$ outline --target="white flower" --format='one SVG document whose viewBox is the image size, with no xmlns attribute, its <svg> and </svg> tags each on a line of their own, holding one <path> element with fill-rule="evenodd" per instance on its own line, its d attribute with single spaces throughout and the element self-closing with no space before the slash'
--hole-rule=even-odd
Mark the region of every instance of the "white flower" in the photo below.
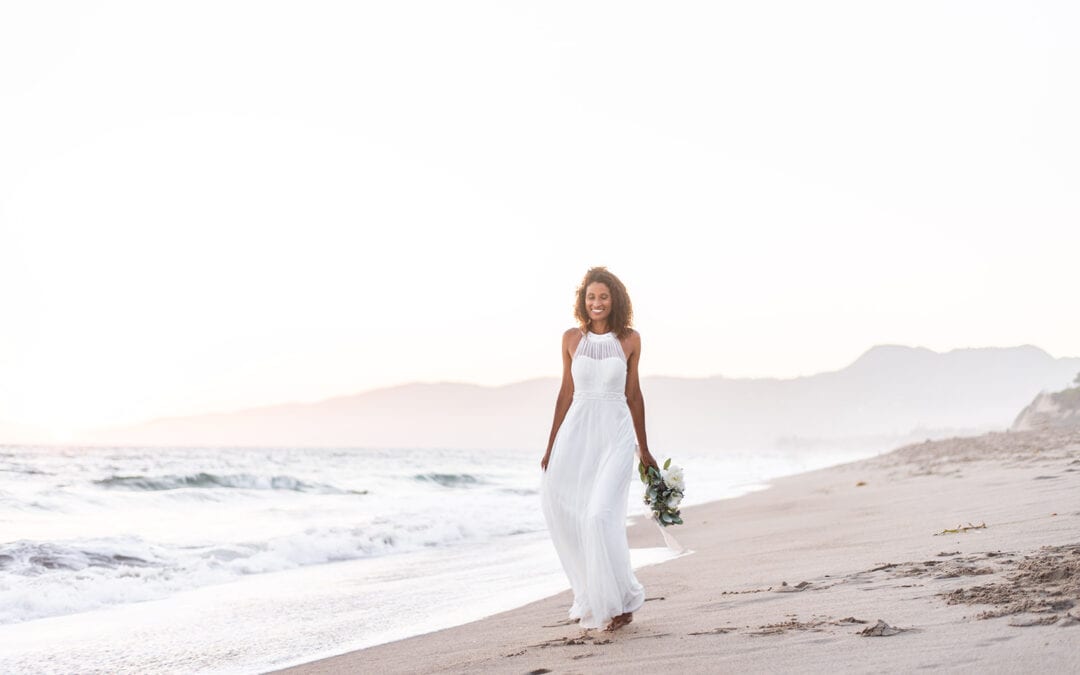
<svg viewBox="0 0 1080 675">
<path fill-rule="evenodd" d="M 685 486 L 684 482 L 683 469 L 678 466 L 672 465 L 667 469 L 661 471 L 661 476 L 665 484 L 670 488 L 683 492 Z"/>
<path fill-rule="evenodd" d="M 677 509 L 681 501 L 683 496 L 681 493 L 675 492 L 668 498 L 667 503 L 667 507 L 672 510 Z"/>
</svg>

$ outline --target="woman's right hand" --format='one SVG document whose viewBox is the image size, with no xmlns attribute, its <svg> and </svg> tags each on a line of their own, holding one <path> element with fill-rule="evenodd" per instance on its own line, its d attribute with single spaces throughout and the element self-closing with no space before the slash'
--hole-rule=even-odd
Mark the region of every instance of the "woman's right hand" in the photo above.
<svg viewBox="0 0 1080 675">
<path fill-rule="evenodd" d="M 541 466 L 543 471 L 546 471 L 549 462 L 550 456 L 550 452 L 546 452 L 541 461 Z"/>
</svg>

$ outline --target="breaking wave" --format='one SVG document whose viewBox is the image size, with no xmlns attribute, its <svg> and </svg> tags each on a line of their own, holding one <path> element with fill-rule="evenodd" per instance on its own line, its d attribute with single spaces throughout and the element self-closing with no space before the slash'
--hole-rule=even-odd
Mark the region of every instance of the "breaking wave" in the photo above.
<svg viewBox="0 0 1080 675">
<path fill-rule="evenodd" d="M 108 489 L 123 489 L 139 491 L 156 491 L 189 488 L 228 488 L 258 490 L 283 490 L 329 494 L 366 494 L 364 490 L 345 490 L 326 484 L 307 482 L 288 475 L 268 476 L 261 476 L 250 474 L 233 474 L 221 475 L 203 472 L 193 474 L 181 475 L 147 476 L 112 476 L 92 482 Z"/>
<path fill-rule="evenodd" d="M 445 487 L 465 487 L 480 484 L 484 482 L 475 476 L 465 473 L 459 474 L 437 473 L 427 473 L 425 474 L 418 474 L 413 477 L 419 481 L 432 482 Z"/>
</svg>

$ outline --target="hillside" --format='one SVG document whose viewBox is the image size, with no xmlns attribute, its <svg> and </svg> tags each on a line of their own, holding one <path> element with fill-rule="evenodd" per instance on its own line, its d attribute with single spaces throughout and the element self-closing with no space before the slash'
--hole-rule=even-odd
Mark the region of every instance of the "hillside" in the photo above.
<svg viewBox="0 0 1080 675">
<path fill-rule="evenodd" d="M 906 441 L 1007 428 L 1018 411 L 1041 391 L 1066 386 L 1080 367 L 1080 358 L 1054 358 L 1036 347 L 964 349 L 941 353 L 921 348 L 882 346 L 872 348 L 845 369 L 792 379 L 756 379 L 647 377 L 643 381 L 651 447 L 707 449 L 756 448 L 808 449 L 842 446 L 885 449 Z M 285 404 L 219 414 L 156 420 L 142 425 L 98 433 L 84 440 L 94 443 L 161 445 L 232 445 L 523 448 L 541 449 L 547 440 L 558 382 L 555 378 L 542 378 L 496 387 L 449 383 L 416 383 L 304 404 Z"/>
<path fill-rule="evenodd" d="M 1080 387 L 1075 387 L 1057 392 L 1040 392 L 1032 402 L 1019 414 L 1012 427 L 1015 431 L 1040 430 L 1067 427 L 1080 427 Z"/>
</svg>

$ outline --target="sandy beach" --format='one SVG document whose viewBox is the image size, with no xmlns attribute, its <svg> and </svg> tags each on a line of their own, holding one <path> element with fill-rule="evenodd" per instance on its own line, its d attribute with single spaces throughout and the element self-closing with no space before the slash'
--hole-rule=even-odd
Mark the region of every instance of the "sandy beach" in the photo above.
<svg viewBox="0 0 1080 675">
<path fill-rule="evenodd" d="M 674 532 L 693 553 L 637 571 L 649 599 L 630 625 L 616 633 L 585 632 L 564 620 L 571 599 L 567 592 L 469 624 L 337 656 L 276 672 L 299 673 L 568 673 L 629 672 L 658 667 L 670 672 L 907 672 L 919 670 L 995 673 L 1032 672 L 1080 672 L 1080 430 L 998 433 L 911 445 L 875 458 L 773 481 L 768 490 L 683 510 L 686 524 Z M 628 530 L 633 547 L 661 545 L 655 524 L 637 522 Z"/>
</svg>

